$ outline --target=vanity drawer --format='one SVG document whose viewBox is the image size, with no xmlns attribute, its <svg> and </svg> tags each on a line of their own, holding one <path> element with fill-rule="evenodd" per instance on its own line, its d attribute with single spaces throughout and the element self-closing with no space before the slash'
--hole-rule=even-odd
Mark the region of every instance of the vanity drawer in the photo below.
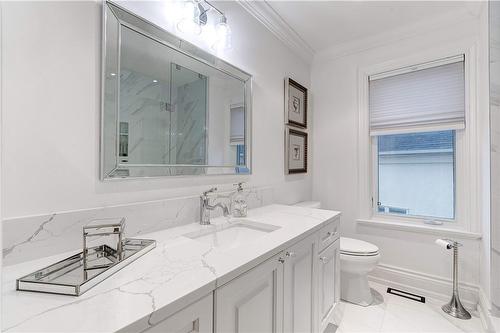
<svg viewBox="0 0 500 333">
<path fill-rule="evenodd" d="M 319 246 L 318 251 L 321 251 L 326 248 L 331 244 L 337 239 L 339 238 L 339 219 L 334 219 L 336 220 L 332 221 L 322 228 L 320 229 L 319 234 Z"/>
</svg>

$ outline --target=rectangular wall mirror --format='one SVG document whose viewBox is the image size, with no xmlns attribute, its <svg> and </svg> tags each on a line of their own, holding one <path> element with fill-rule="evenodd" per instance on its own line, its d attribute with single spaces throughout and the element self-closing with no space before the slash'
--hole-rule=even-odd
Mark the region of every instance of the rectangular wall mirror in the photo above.
<svg viewBox="0 0 500 333">
<path fill-rule="evenodd" d="M 102 119 L 101 126 L 101 180 L 144 177 L 183 176 L 229 174 L 249 174 L 251 157 L 251 76 L 243 71 L 181 39 L 113 3 L 106 2 L 104 6 Z"/>
</svg>

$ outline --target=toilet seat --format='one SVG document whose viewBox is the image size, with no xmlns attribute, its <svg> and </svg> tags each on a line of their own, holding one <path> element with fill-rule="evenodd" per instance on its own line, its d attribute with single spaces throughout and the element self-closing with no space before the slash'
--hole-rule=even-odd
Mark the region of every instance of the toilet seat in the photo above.
<svg viewBox="0 0 500 333">
<path fill-rule="evenodd" d="M 376 256 L 380 254 L 378 252 L 370 253 L 360 253 L 342 252 L 341 250 L 340 255 L 351 256 L 365 257 Z"/>
<path fill-rule="evenodd" d="M 379 255 L 379 251 L 378 247 L 370 243 L 361 240 L 344 237 L 340 237 L 340 254 L 348 256 L 375 256 Z"/>
</svg>

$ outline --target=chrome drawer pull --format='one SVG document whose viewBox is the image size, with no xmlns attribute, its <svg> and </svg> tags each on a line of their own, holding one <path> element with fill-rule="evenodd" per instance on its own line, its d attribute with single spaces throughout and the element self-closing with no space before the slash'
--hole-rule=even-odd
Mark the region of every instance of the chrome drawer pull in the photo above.
<svg viewBox="0 0 500 333">
<path fill-rule="evenodd" d="M 329 231 L 330 237 L 331 237 L 335 236 L 339 233 L 336 231 L 332 233 L 330 232 Z"/>
<path fill-rule="evenodd" d="M 326 236 L 327 234 L 327 237 L 323 240 L 325 241 L 329 240 L 333 237 L 337 235 L 338 232 L 336 231 L 332 233 L 331 231 L 327 232 Z"/>
</svg>

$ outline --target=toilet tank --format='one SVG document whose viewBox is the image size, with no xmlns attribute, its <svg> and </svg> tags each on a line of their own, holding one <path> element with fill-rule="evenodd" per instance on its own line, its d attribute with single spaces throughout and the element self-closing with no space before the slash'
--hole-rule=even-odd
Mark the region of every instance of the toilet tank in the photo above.
<svg viewBox="0 0 500 333">
<path fill-rule="evenodd" d="M 321 203 L 318 201 L 304 201 L 294 204 L 294 206 L 297 206 L 311 208 L 317 208 L 317 209 L 321 208 Z"/>
</svg>

